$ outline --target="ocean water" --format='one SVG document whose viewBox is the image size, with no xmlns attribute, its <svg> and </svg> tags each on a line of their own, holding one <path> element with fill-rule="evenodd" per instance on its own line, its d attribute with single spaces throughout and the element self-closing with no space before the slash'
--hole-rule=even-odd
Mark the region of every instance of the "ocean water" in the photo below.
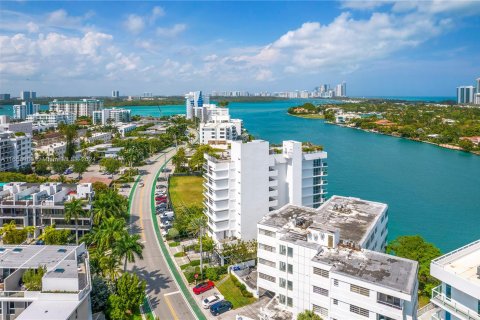
<svg viewBox="0 0 480 320">
<path fill-rule="evenodd" d="M 329 174 L 328 179 L 328 190 L 329 194 L 359 197 L 369 200 L 387 203 L 389 207 L 389 240 L 401 235 L 420 234 L 445 252 L 449 251 L 480 238 L 480 156 L 442 148 L 433 145 L 326 124 L 323 120 L 305 119 L 290 116 L 285 112 L 288 108 L 304 101 L 287 100 L 264 103 L 230 103 L 229 108 L 233 117 L 243 119 L 245 127 L 256 137 L 276 143 L 289 139 L 308 141 L 323 145 L 328 153 Z M 132 107 L 133 114 L 158 115 L 158 108 L 144 107 Z M 184 106 L 161 107 L 162 114 L 185 113 Z"/>
<path fill-rule="evenodd" d="M 329 194 L 359 197 L 369 200 L 387 203 L 389 207 L 389 240 L 401 235 L 419 234 L 446 252 L 480 238 L 480 156 L 442 148 L 433 145 L 326 124 L 323 120 L 305 119 L 289 116 L 285 110 L 305 101 L 286 100 L 260 103 L 231 103 L 229 106 L 232 117 L 243 119 L 245 126 L 255 137 L 277 143 L 289 139 L 312 142 L 323 145 L 328 153 L 329 174 L 328 179 L 328 190 Z M 128 107 L 133 114 L 157 116 L 186 113 L 184 106 L 163 106 L 159 107 Z M 319 100 L 325 104 L 329 101 Z"/>
</svg>

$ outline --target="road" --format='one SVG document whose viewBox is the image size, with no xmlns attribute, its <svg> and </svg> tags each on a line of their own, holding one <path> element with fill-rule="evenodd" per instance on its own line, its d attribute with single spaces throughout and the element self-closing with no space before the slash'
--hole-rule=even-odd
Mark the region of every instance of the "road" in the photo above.
<svg viewBox="0 0 480 320">
<path fill-rule="evenodd" d="M 175 148 L 165 150 L 168 151 L 160 156 L 156 156 L 151 158 L 154 162 L 138 169 L 144 170 L 140 179 L 144 184 L 143 188 L 138 184 L 132 195 L 131 216 L 131 232 L 141 234 L 143 245 L 144 243 L 143 260 L 136 259 L 135 263 L 129 265 L 129 270 L 133 271 L 147 281 L 147 294 L 154 314 L 162 320 L 192 320 L 197 318 L 192 311 L 181 292 L 176 282 L 174 277 L 167 264 L 157 239 L 152 219 L 151 208 L 151 200 L 152 188 L 154 188 L 156 174 L 167 160 L 175 154 Z"/>
</svg>

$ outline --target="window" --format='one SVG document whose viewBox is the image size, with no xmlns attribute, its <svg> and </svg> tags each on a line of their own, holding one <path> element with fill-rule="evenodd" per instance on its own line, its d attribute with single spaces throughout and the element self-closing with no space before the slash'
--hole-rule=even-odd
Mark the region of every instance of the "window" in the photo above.
<svg viewBox="0 0 480 320">
<path fill-rule="evenodd" d="M 275 262 L 265 259 L 261 258 L 260 257 L 258 261 L 259 263 L 260 264 L 267 265 L 267 266 L 275 268 Z"/>
<path fill-rule="evenodd" d="M 288 265 L 288 273 L 293 274 L 293 265 L 289 264 Z"/>
<path fill-rule="evenodd" d="M 350 312 L 358 314 L 368 318 L 369 316 L 369 311 L 366 309 L 364 309 L 354 305 L 350 305 Z"/>
<path fill-rule="evenodd" d="M 314 167 L 318 167 L 322 165 L 322 160 L 320 159 L 314 159 L 313 164 Z"/>
<path fill-rule="evenodd" d="M 279 267 L 280 271 L 286 271 L 286 263 L 282 261 L 280 262 L 279 263 Z"/>
<path fill-rule="evenodd" d="M 381 293 L 378 293 L 377 296 L 377 302 L 381 304 L 387 305 L 398 309 L 402 309 L 401 302 L 400 298 L 395 297 Z"/>
<path fill-rule="evenodd" d="M 285 255 L 286 253 L 286 247 L 284 245 L 280 245 L 279 248 L 279 252 L 281 255 Z"/>
<path fill-rule="evenodd" d="M 322 316 L 327 317 L 328 315 L 328 309 L 314 304 L 312 304 L 312 306 L 313 312 L 314 312 L 321 315 Z"/>
<path fill-rule="evenodd" d="M 283 278 L 279 278 L 279 285 L 281 288 L 285 288 L 286 286 L 286 280 Z"/>
<path fill-rule="evenodd" d="M 286 297 L 284 295 L 280 294 L 279 296 L 279 300 L 280 304 L 285 304 L 286 302 Z"/>
<path fill-rule="evenodd" d="M 275 248 L 271 246 L 260 243 L 258 245 L 259 249 L 275 253 Z"/>
<path fill-rule="evenodd" d="M 289 290 L 293 290 L 293 282 L 291 281 L 287 281 L 287 289 Z"/>
<path fill-rule="evenodd" d="M 259 273 L 258 276 L 260 278 L 271 282 L 275 282 L 276 280 L 276 278 L 272 276 L 262 273 Z"/>
<path fill-rule="evenodd" d="M 326 270 L 320 268 L 314 267 L 313 268 L 313 273 L 320 276 L 328 278 L 329 276 L 329 272 Z"/>
<path fill-rule="evenodd" d="M 275 237 L 275 232 L 263 229 L 259 229 L 258 232 L 259 230 L 259 234 L 264 235 L 271 237 Z"/>
<path fill-rule="evenodd" d="M 287 300 L 287 305 L 288 307 L 292 307 L 293 305 L 293 299 L 290 297 L 288 297 Z"/>
<path fill-rule="evenodd" d="M 370 294 L 370 293 L 369 289 L 359 286 L 351 284 L 350 287 L 350 291 L 353 292 L 366 296 L 369 296 Z"/>
<path fill-rule="evenodd" d="M 317 176 L 313 178 L 313 185 L 317 185 L 321 184 L 322 180 L 322 177 L 321 176 Z"/>
<path fill-rule="evenodd" d="M 293 257 L 293 248 L 288 247 L 288 257 Z"/>
<path fill-rule="evenodd" d="M 395 319 L 379 314 L 377 314 L 377 320 L 393 320 Z"/>
<path fill-rule="evenodd" d="M 333 279 L 333 283 L 335 287 L 336 285 L 338 288 L 339 284 L 339 283 L 337 279 Z"/>
<path fill-rule="evenodd" d="M 328 290 L 320 287 L 314 286 L 313 287 L 313 292 L 319 294 L 323 295 L 324 296 L 328 296 Z"/>
<path fill-rule="evenodd" d="M 338 300 L 337 299 L 333 299 L 333 303 L 334 305 L 338 305 Z"/>
</svg>

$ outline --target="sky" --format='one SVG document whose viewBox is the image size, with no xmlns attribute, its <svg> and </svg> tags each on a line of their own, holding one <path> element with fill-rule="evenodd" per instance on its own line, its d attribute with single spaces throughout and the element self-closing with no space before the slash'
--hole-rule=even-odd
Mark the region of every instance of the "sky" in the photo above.
<svg viewBox="0 0 480 320">
<path fill-rule="evenodd" d="M 0 1 L 0 92 L 18 96 L 21 89 L 36 91 L 38 96 L 109 96 L 112 90 L 119 90 L 121 95 L 140 95 L 147 91 L 157 95 L 176 95 L 191 91 L 278 91 L 311 90 L 323 83 L 333 85 L 346 80 L 348 96 L 453 96 L 458 85 L 472 85 L 480 75 L 480 1 L 434 1 L 317 1 L 297 2 L 215 1 L 209 2 L 103 1 Z"/>
</svg>

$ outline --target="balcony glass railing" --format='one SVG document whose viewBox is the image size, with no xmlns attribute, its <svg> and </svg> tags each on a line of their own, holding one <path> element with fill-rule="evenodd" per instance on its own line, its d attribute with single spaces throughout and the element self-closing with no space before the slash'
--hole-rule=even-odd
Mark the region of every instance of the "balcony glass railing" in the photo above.
<svg viewBox="0 0 480 320">
<path fill-rule="evenodd" d="M 441 285 L 432 289 L 432 296 L 431 301 L 445 309 L 454 315 L 458 315 L 458 317 L 462 319 L 475 320 L 480 320 L 480 314 L 475 311 L 470 309 L 464 305 L 456 301 L 450 297 L 447 297 L 442 291 Z"/>
</svg>

